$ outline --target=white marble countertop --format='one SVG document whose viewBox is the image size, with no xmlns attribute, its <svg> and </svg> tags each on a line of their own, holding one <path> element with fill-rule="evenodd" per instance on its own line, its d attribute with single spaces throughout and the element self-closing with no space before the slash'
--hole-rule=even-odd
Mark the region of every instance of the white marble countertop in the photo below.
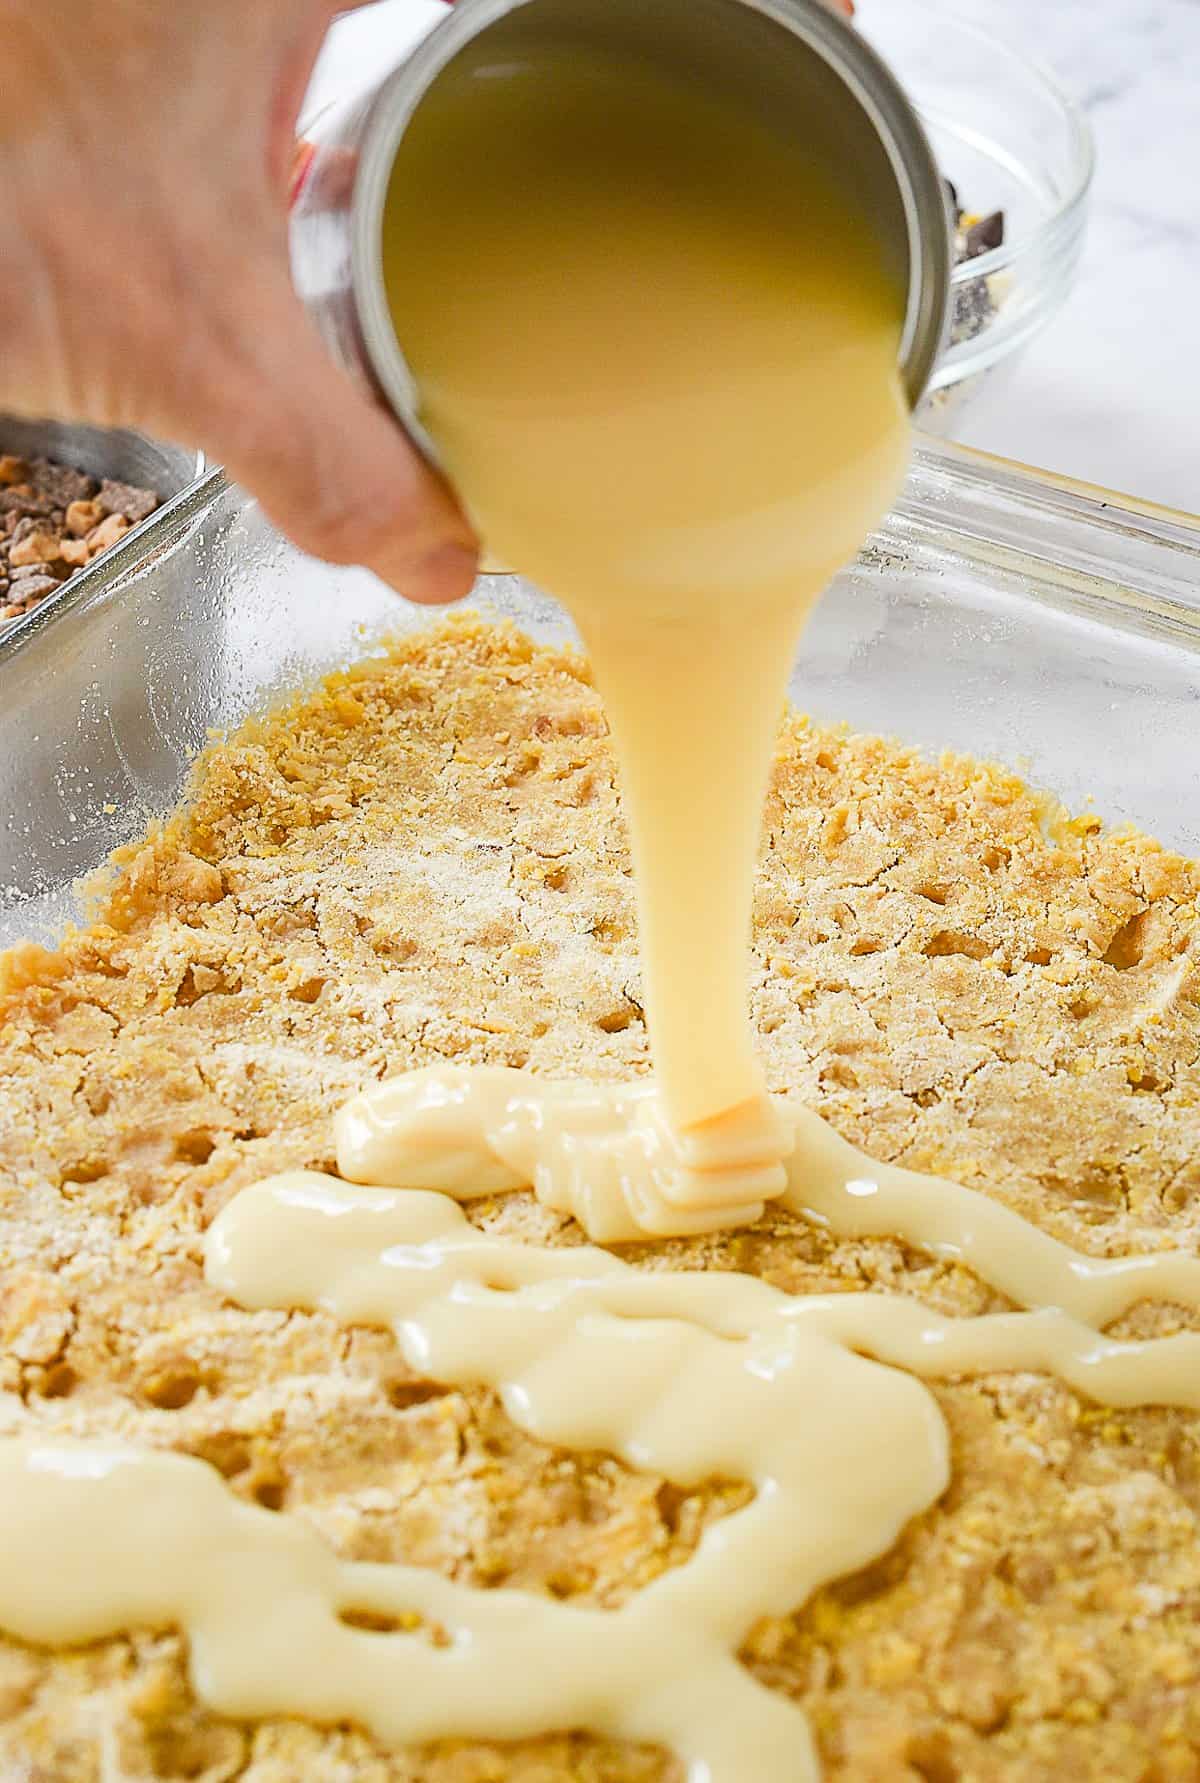
<svg viewBox="0 0 1200 1783">
<path fill-rule="evenodd" d="M 1195 0 L 995 0 L 993 26 L 1049 63 L 1090 114 L 1097 141 L 1098 160 L 1088 241 L 1078 286 L 1058 317 L 1030 347 L 1003 389 L 965 417 L 961 436 L 970 443 L 1166 504 L 1200 512 L 1200 69 L 1200 7 Z"/>
<path fill-rule="evenodd" d="M 963 417 L 961 435 L 968 443 L 1159 502 L 1200 512 L 1200 19 L 1198 0 L 992 0 L 965 0 L 970 9 L 1016 45 L 1048 62 L 1087 108 L 1096 133 L 1099 155 L 1089 238 L 1078 286 L 1060 314 L 1028 348 L 1020 364 Z M 311 98 L 319 100 L 371 82 L 385 44 L 389 53 L 439 14 L 435 0 L 384 0 L 340 22 L 323 56 Z"/>
</svg>

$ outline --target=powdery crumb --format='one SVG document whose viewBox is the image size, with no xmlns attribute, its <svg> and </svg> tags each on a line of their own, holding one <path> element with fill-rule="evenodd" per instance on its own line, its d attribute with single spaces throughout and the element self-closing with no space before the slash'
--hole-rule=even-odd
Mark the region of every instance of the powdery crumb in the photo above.
<svg viewBox="0 0 1200 1783">
<path fill-rule="evenodd" d="M 0 1430 L 122 1437 L 205 1457 L 243 1497 L 308 1520 L 348 1558 L 409 1561 L 466 1581 L 613 1606 L 692 1553 L 705 1527 L 747 1500 L 737 1482 L 686 1492 L 599 1455 L 556 1451 L 515 1431 L 492 1397 L 413 1377 L 385 1332 L 341 1328 L 324 1315 L 243 1314 L 207 1290 L 201 1272 L 202 1231 L 232 1194 L 268 1171 L 330 1164 L 330 1116 L 347 1094 L 388 1072 L 448 1058 L 619 1078 L 647 1069 L 628 860 L 603 716 L 581 662 L 462 619 L 352 671 L 209 752 L 185 812 L 120 859 L 96 923 L 52 956 L 27 947 L 0 964 Z M 780 742 L 757 898 L 752 1000 L 774 1086 L 795 1090 L 876 1155 L 961 1178 L 1096 1254 L 1197 1243 L 1197 872 L 1144 837 L 1073 819 L 999 769 L 794 722 Z M 954 1440 L 954 1484 L 876 1565 L 754 1632 L 744 1655 L 762 1680 L 805 1703 L 832 1783 L 1191 1783 L 1200 1778 L 1200 1450 L 1191 1413 L 1098 1410 L 1042 1377 L 1010 1374 L 936 1389 Z M 359 1733 L 281 1721 L 242 1727 L 209 1715 L 188 1692 L 182 1643 L 168 1631 L 133 1630 L 124 1638 L 53 1656 L 0 1641 L 0 1777 L 95 1783 L 103 1776 L 247 1783 L 666 1783 L 680 1774 L 669 1757 L 576 1736 L 388 1754 Z M 751 1232 L 636 1252 L 640 1266 L 745 1269 L 792 1291 L 901 1288 L 952 1314 L 999 1304 L 971 1274 L 885 1241 L 842 1244 L 773 1211 Z M 578 1243 L 576 1230 L 520 1196 L 471 1210 L 482 1225 L 552 1243 Z M 1139 1309 L 1123 1328 L 1149 1334 L 1189 1322 L 1173 1309 Z"/>
</svg>

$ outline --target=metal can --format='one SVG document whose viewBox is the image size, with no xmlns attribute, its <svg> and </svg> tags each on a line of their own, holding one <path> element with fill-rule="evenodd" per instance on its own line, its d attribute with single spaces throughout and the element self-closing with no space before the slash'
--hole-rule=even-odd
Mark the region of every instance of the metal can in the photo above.
<svg viewBox="0 0 1200 1783">
<path fill-rule="evenodd" d="M 890 69 L 846 20 L 818 0 L 550 0 L 462 0 L 366 95 L 327 110 L 312 124 L 298 157 L 292 195 L 291 252 L 295 285 L 337 361 L 388 405 L 423 452 L 436 464 L 437 453 L 421 422 L 419 395 L 391 320 L 383 271 L 383 221 L 390 176 L 405 133 L 424 99 L 456 58 L 486 35 L 489 54 L 527 56 L 547 41 L 567 38 L 663 63 L 743 95 L 763 115 L 776 120 L 810 153 L 807 119 L 821 117 L 821 151 L 836 159 L 863 216 L 876 231 L 888 265 L 908 299 L 899 359 L 910 404 L 914 409 L 924 392 L 944 339 L 950 306 L 952 239 L 946 189 L 922 126 Z"/>
</svg>

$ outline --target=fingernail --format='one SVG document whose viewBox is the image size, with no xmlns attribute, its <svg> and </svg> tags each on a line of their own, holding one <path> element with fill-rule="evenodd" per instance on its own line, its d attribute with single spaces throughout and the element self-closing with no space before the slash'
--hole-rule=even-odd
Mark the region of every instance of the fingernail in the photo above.
<svg viewBox="0 0 1200 1783">
<path fill-rule="evenodd" d="M 418 603 L 440 605 L 460 600 L 470 593 L 478 573 L 478 554 L 459 545 L 449 544 L 440 547 L 415 564 L 410 563 L 392 575 L 384 571 L 385 577 L 406 598 Z"/>
</svg>

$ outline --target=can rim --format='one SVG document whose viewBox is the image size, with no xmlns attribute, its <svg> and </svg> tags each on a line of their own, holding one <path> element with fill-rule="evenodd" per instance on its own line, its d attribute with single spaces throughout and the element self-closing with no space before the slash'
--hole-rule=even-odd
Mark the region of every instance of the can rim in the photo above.
<svg viewBox="0 0 1200 1783">
<path fill-rule="evenodd" d="M 818 0 L 733 0 L 779 24 L 816 53 L 839 76 L 873 126 L 887 154 L 904 213 L 910 265 L 907 305 L 899 357 L 909 407 L 915 411 L 930 382 L 950 324 L 953 258 L 948 198 L 933 151 L 916 111 L 887 63 L 846 20 Z M 533 0 L 458 0 L 384 83 L 372 105 L 363 140 L 351 212 L 351 273 L 364 345 L 376 384 L 422 452 L 436 465 L 441 461 L 436 447 L 421 421 L 418 387 L 395 332 L 387 302 L 383 262 L 383 224 L 392 166 L 416 109 L 443 70 L 487 28 Z"/>
</svg>

